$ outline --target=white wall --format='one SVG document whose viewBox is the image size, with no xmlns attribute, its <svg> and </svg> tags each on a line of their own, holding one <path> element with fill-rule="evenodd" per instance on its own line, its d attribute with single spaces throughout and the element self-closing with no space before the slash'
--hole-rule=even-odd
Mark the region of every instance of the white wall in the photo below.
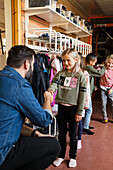
<svg viewBox="0 0 113 170">
<path fill-rule="evenodd" d="M 6 55 L 0 55 L 0 70 L 2 70 L 6 64 Z"/>
<path fill-rule="evenodd" d="M 12 9 L 11 4 L 11 0 L 4 0 L 4 4 L 5 16 L 5 26 L 6 40 L 6 57 L 7 59 L 7 54 L 9 50 L 12 46 L 12 11 L 11 13 Z"/>
</svg>

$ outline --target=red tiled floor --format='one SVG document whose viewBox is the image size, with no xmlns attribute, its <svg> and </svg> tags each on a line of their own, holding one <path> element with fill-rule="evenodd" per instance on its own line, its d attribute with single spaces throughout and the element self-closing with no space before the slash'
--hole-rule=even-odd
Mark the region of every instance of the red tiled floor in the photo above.
<svg viewBox="0 0 113 170">
<path fill-rule="evenodd" d="M 82 149 L 78 150 L 77 157 L 77 167 L 73 168 L 69 168 L 71 169 L 82 170 L 113 170 L 113 134 L 112 136 L 113 130 L 113 120 L 111 115 L 109 115 L 109 122 L 106 124 L 102 123 L 101 107 L 100 102 L 100 97 L 98 93 L 93 100 L 93 110 L 92 119 L 90 125 L 95 127 L 95 129 L 93 130 L 95 133 L 95 134 L 90 136 L 86 135 L 82 135 Z M 69 149 L 69 139 L 67 135 L 67 150 L 65 160 L 59 167 L 55 167 L 52 165 L 46 170 L 65 170 L 69 169 L 67 165 L 68 165 L 69 155 L 68 157 Z"/>
</svg>

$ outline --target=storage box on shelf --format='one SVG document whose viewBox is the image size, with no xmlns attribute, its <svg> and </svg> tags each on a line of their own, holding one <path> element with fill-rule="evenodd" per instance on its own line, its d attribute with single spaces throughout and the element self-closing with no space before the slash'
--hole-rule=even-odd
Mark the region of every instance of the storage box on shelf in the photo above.
<svg viewBox="0 0 113 170">
<path fill-rule="evenodd" d="M 56 10 L 56 8 L 57 0 L 52 0 L 51 3 L 51 7 Z"/>
<path fill-rule="evenodd" d="M 30 0 L 27 2 L 29 7 L 39 7 L 48 6 L 52 6 L 55 10 L 56 8 L 56 6 L 57 0 L 41 0 L 33 1 L 35 0 Z"/>
<path fill-rule="evenodd" d="M 80 26 L 81 27 L 84 29 L 85 29 L 85 19 L 81 19 Z"/>
<path fill-rule="evenodd" d="M 70 19 L 73 23 L 74 21 L 74 15 L 71 11 L 71 15 Z"/>
<path fill-rule="evenodd" d="M 66 14 L 66 8 L 67 7 L 63 6 L 63 4 L 56 3 L 56 11 L 62 15 L 65 16 Z"/>
<path fill-rule="evenodd" d="M 56 8 L 57 0 L 41 0 L 33 1 L 35 0 L 30 0 L 26 3 L 28 3 L 29 8 L 35 7 L 39 7 L 50 6 L 54 9 L 56 10 Z"/>
<path fill-rule="evenodd" d="M 56 11 L 61 14 L 63 4 L 56 3 Z"/>
<path fill-rule="evenodd" d="M 66 11 L 65 17 L 70 20 L 71 20 L 71 11 Z"/>
<path fill-rule="evenodd" d="M 79 16 L 74 16 L 75 23 L 79 26 L 81 26 L 81 17 Z"/>
<path fill-rule="evenodd" d="M 74 22 L 74 13 L 73 15 L 72 11 L 66 11 L 65 17 L 71 21 Z"/>
</svg>

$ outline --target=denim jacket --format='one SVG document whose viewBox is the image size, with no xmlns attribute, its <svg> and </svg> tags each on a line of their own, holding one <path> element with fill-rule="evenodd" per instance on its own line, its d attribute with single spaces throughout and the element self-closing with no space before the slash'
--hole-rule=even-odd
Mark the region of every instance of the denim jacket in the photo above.
<svg viewBox="0 0 113 170">
<path fill-rule="evenodd" d="M 25 79 L 14 69 L 11 67 L 7 66 L 1 71 L 0 72 L 0 166 L 13 146 L 20 136 L 21 131 L 24 121 L 25 117 L 28 117 L 35 125 L 43 127 L 47 127 L 51 122 L 52 124 L 52 114 L 50 110 L 42 109 L 38 101 L 35 97 L 32 90 L 31 85 L 26 79 Z"/>
</svg>

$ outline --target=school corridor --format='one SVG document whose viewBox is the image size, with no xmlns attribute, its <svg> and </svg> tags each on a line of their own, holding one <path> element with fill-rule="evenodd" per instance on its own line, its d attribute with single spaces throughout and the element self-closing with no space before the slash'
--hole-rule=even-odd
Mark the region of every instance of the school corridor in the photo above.
<svg viewBox="0 0 113 170">
<path fill-rule="evenodd" d="M 112 116 L 110 112 L 110 107 L 108 107 L 108 112 L 109 114 L 108 119 L 109 117 L 109 122 L 105 124 L 106 123 L 102 123 L 101 105 L 100 98 L 100 93 L 98 92 L 97 91 L 93 99 L 93 110 L 92 119 L 90 125 L 95 127 L 93 131 L 96 133 L 93 135 L 82 135 L 82 148 L 78 150 L 77 157 L 77 166 L 74 168 L 70 168 L 70 170 L 72 169 L 79 170 L 113 170 L 113 127 L 113 121 Z M 67 134 L 67 150 L 65 158 L 65 160 L 59 167 L 55 167 L 52 165 L 46 170 L 68 170 L 69 150 L 69 139 Z"/>
</svg>

